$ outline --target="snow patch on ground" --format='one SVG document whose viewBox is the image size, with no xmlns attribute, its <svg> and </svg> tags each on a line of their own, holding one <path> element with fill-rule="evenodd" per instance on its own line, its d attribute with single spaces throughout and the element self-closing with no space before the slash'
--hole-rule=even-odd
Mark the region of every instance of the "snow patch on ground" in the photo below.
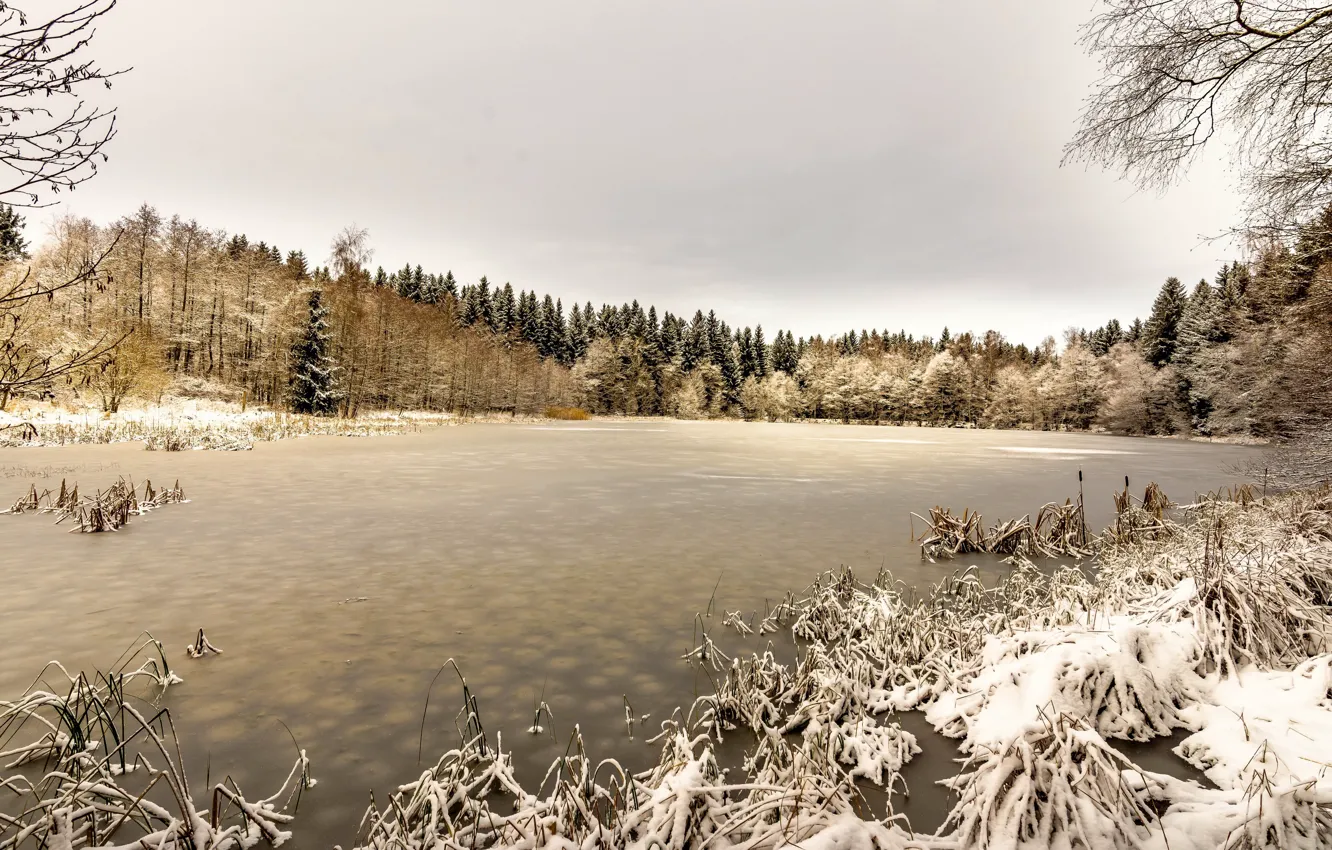
<svg viewBox="0 0 1332 850">
<path fill-rule="evenodd" d="M 1131 451 L 1103 449 L 1039 447 L 1024 447 L 1002 446 L 993 448 L 997 451 L 1027 454 L 1076 455 L 1127 455 L 1138 454 Z"/>
</svg>

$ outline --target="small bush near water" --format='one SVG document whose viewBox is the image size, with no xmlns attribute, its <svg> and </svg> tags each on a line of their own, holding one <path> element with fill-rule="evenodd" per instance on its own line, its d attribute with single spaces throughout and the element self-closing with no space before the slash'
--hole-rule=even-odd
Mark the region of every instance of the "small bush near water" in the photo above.
<svg viewBox="0 0 1332 850">
<path fill-rule="evenodd" d="M 591 419 L 591 415 L 586 411 L 580 408 L 572 407 L 562 407 L 552 406 L 545 409 L 545 415 L 547 419 L 578 421 L 582 421 Z"/>
</svg>

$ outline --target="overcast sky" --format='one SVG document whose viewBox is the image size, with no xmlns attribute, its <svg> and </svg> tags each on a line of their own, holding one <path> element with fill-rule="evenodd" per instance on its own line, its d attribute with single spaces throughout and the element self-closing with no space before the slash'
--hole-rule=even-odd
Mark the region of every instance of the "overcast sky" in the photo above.
<svg viewBox="0 0 1332 850">
<path fill-rule="evenodd" d="M 1225 168 L 1206 161 L 1166 195 L 1138 192 L 1109 173 L 1058 164 L 1096 68 L 1075 42 L 1092 4 L 1051 0 L 1036 3 L 730 0 L 660 2 L 513 0 L 350 3 L 339 0 L 128 0 L 103 21 L 94 45 L 102 64 L 135 66 L 110 92 L 121 111 L 109 165 L 59 207 L 106 223 L 146 203 L 324 261 L 332 234 L 351 221 L 370 229 L 376 264 L 392 269 L 409 262 L 471 282 L 481 275 L 585 303 L 639 301 L 682 314 L 713 307 L 730 322 L 829 335 L 853 327 L 901 327 L 918 334 L 993 328 L 1029 344 L 1067 327 L 1142 316 L 1166 275 L 1194 282 L 1230 258 L 1230 246 L 1202 241 L 1234 222 L 1236 205 Z M 39 239 L 51 211 L 37 211 L 29 227 Z M 23 4 L 34 13 L 60 4 L 42 0 Z"/>
</svg>

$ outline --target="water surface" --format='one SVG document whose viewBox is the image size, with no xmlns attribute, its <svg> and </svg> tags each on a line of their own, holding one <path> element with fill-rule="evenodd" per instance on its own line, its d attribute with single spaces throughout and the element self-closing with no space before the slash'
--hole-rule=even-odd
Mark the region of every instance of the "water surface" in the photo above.
<svg viewBox="0 0 1332 850">
<path fill-rule="evenodd" d="M 593 756 L 615 756 L 636 770 L 655 761 L 656 751 L 625 735 L 622 700 L 657 721 L 712 687 L 706 676 L 679 659 L 691 646 L 695 613 L 706 609 L 716 587 L 714 634 L 726 609 L 754 610 L 844 564 L 870 578 L 883 565 L 908 584 L 927 585 L 962 565 L 921 563 L 909 517 L 936 504 L 980 509 L 989 521 L 1035 512 L 1043 502 L 1076 495 L 1082 469 L 1091 525 L 1102 528 L 1112 517 L 1111 493 L 1129 476 L 1136 492 L 1154 479 L 1176 500 L 1235 482 L 1233 467 L 1254 453 L 1232 446 L 1088 435 L 794 424 L 593 421 L 574 425 L 475 425 L 386 438 L 308 438 L 259 445 L 248 453 L 154 453 L 136 444 L 0 450 L 0 501 L 10 503 L 32 483 L 56 488 L 63 476 L 87 489 L 107 486 L 119 475 L 181 482 L 192 503 L 164 507 L 114 534 L 68 535 L 43 516 L 0 517 L 0 693 L 13 697 L 51 658 L 88 669 L 109 664 L 142 629 L 164 640 L 186 682 L 168 693 L 194 783 L 231 773 L 252 796 L 268 795 L 285 774 L 295 753 L 281 719 L 309 752 L 320 785 L 304 799 L 295 828 L 297 847 L 349 846 L 366 802 L 417 775 L 418 738 L 426 690 L 442 663 L 453 657 L 478 696 L 486 729 L 501 732 L 525 780 L 536 783 L 577 722 Z M 951 773 L 949 743 L 921 735 L 925 756 L 907 768 L 915 825 L 933 828 L 944 804 L 926 783 Z M 425 728 L 426 763 L 457 740 L 452 718 L 461 701 L 456 679 L 440 677 Z M 554 713 L 558 742 L 524 735 L 542 689 Z M 197 662 L 182 649 L 200 626 L 225 654 Z M 730 637 L 728 649 L 760 650 L 763 642 Z"/>
</svg>

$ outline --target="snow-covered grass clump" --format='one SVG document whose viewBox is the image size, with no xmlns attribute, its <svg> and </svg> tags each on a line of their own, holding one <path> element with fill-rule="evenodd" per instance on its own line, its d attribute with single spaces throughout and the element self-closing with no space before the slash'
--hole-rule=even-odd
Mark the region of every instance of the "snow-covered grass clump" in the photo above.
<svg viewBox="0 0 1332 850">
<path fill-rule="evenodd" d="M 275 847 L 291 837 L 285 826 L 293 819 L 286 807 L 299 801 L 300 792 L 313 785 L 305 752 L 299 751 L 292 770 L 275 795 L 249 801 L 230 778 L 209 788 L 209 799 L 201 807 L 192 796 L 169 711 L 157 705 L 166 688 L 182 682 L 170 669 L 160 643 L 150 638 L 112 672 L 72 675 L 57 663 L 48 664 L 31 687 L 15 701 L 0 701 L 0 789 L 5 798 L 0 806 L 0 849 L 67 850 L 84 847 L 152 848 L 156 850 L 246 850 L 262 842 Z"/>
</svg>

